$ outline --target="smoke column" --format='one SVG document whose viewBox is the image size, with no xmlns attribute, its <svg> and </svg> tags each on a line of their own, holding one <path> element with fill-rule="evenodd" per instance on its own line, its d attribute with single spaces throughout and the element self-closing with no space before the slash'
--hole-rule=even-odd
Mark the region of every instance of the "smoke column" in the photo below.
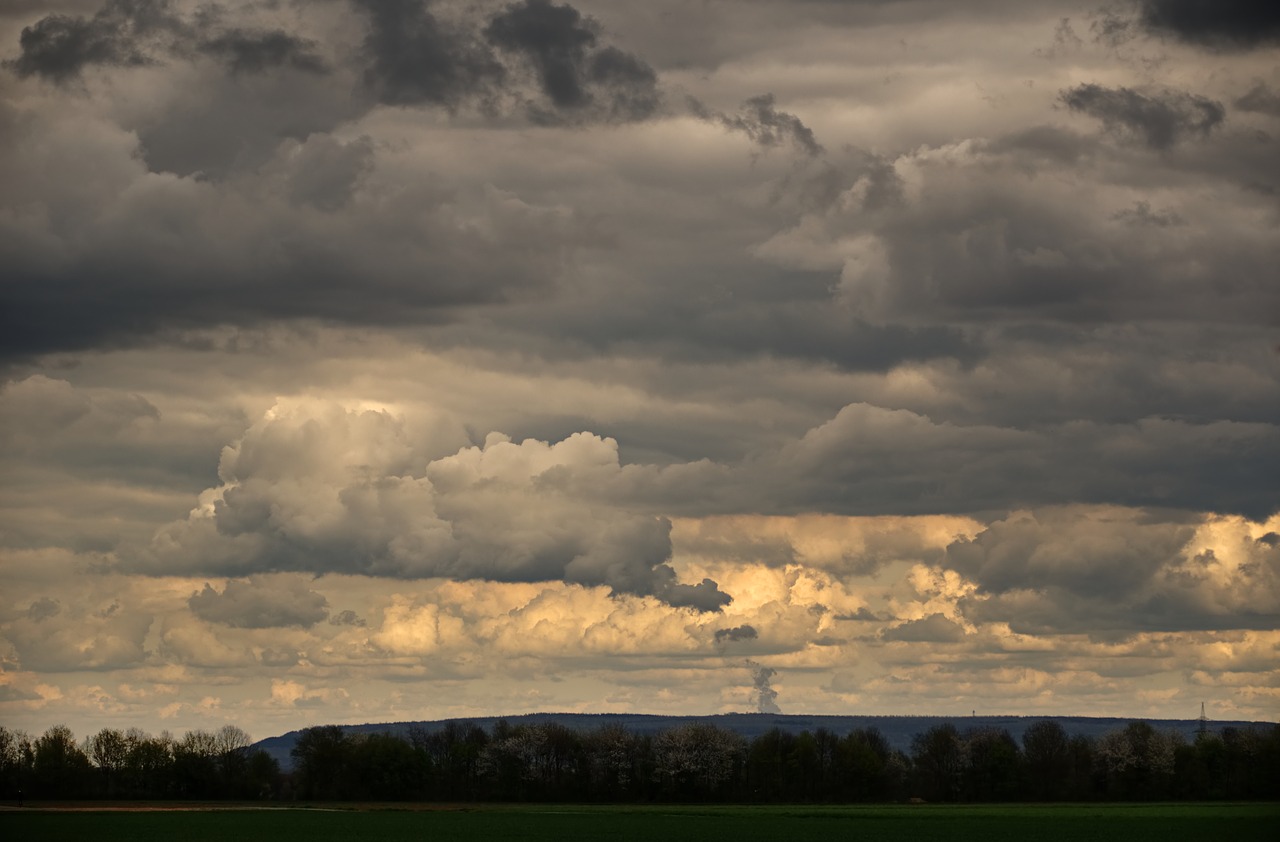
<svg viewBox="0 0 1280 842">
<path fill-rule="evenodd" d="M 776 701 L 778 693 L 771 685 L 771 679 L 778 673 L 775 669 L 764 666 L 750 660 L 745 663 L 752 671 L 752 676 L 757 698 L 757 709 L 759 713 L 780 714 L 781 710 Z"/>
</svg>

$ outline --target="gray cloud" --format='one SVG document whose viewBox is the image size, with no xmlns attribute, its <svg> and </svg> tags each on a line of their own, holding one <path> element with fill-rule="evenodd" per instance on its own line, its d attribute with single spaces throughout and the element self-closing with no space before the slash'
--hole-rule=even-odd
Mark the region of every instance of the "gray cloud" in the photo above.
<svg viewBox="0 0 1280 842">
<path fill-rule="evenodd" d="M 941 614 L 934 613 L 918 620 L 908 621 L 886 629 L 881 633 L 880 638 L 885 641 L 941 643 L 955 643 L 963 640 L 965 636 L 964 627 Z"/>
<path fill-rule="evenodd" d="M 522 56 L 532 65 L 541 91 L 550 103 L 550 111 L 533 102 L 529 113 L 538 122 L 574 121 L 578 115 L 596 112 L 606 119 L 634 120 L 649 117 L 657 110 L 659 99 L 654 71 L 639 58 L 608 45 L 599 46 L 600 25 L 568 4 L 557 5 L 547 0 L 525 0 L 510 5 L 490 20 L 484 31 L 486 40 L 498 49 Z"/>
<path fill-rule="evenodd" d="M 703 612 L 719 611 L 732 602 L 732 596 L 721 591 L 717 583 L 707 577 L 695 585 L 691 585 L 675 582 L 675 573 L 662 570 L 652 587 L 652 593 L 660 599 L 673 607 L 687 607 Z"/>
<path fill-rule="evenodd" d="M 84 69 L 95 66 L 118 67 L 141 67 L 191 55 L 207 55 L 224 62 L 233 73 L 259 73 L 283 67 L 310 73 L 326 73 L 327 62 L 316 52 L 317 43 L 279 29 L 263 29 L 235 26 L 221 28 L 217 11 L 187 18 L 180 14 L 169 0 L 108 0 L 92 17 L 51 14 L 24 28 L 19 39 L 21 55 L 6 64 L 21 77 L 37 76 L 61 84 L 80 77 Z"/>
<path fill-rule="evenodd" d="M 78 77 L 85 67 L 96 65 L 125 67 L 146 65 L 155 62 L 150 48 L 156 34 L 172 34 L 181 29 L 181 23 L 172 13 L 168 0 L 108 0 L 99 11 L 89 18 L 56 14 L 47 16 L 23 29 L 20 38 L 21 55 L 6 64 L 21 77 L 39 76 L 61 84 Z"/>
<path fill-rule="evenodd" d="M 272 147 L 271 179 L 256 179 L 233 186 L 205 188 L 162 180 L 148 182 L 143 173 L 115 170 L 98 181 L 70 186 L 68 201 L 104 211 L 96 220 L 46 239 L 0 237 L 0 253 L 6 261 L 0 352 L 9 355 L 143 341 L 166 330 L 223 324 L 258 324 L 270 319 L 315 317 L 367 323 L 440 321 L 461 304 L 500 301 L 512 290 L 548 285 L 560 268 L 569 242 L 582 236 L 566 209 L 518 201 L 494 188 L 456 191 L 437 183 L 386 184 L 362 203 L 349 201 L 355 184 L 368 172 L 368 146 L 313 136 L 299 146 Z M 167 163 L 181 168 L 213 161 L 193 152 L 184 138 L 197 131 L 203 119 L 171 125 L 182 134 L 143 133 L 155 166 L 171 151 L 180 158 Z M 16 167 L 31 159 L 38 172 L 61 167 L 61 160 L 22 145 L 10 159 Z M 300 211 L 295 202 L 344 213 L 333 217 Z M 149 224 L 156 217 L 166 220 L 163 230 Z M 120 193 L 130 183 L 148 187 Z"/>
<path fill-rule="evenodd" d="M 938 423 L 924 416 L 865 405 L 848 405 L 830 420 L 765 459 L 747 461 L 742 473 L 752 478 L 735 489 L 750 488 L 767 477 L 785 478 L 786 498 L 774 496 L 775 504 L 789 512 L 821 510 L 857 514 L 974 512 L 1077 501 L 1135 506 L 1159 506 L 1241 513 L 1260 520 L 1275 512 L 1276 502 L 1267 496 L 1280 460 L 1274 425 L 1217 423 L 1200 426 L 1150 417 L 1133 424 L 1106 425 L 1082 420 L 1037 430 Z M 742 506 L 742 495 L 728 497 Z"/>
<path fill-rule="evenodd" d="M 1113 214 L 1111 218 L 1139 225 L 1151 225 L 1162 227 L 1185 225 L 1185 220 L 1175 212 L 1164 210 L 1153 211 L 1149 202 L 1139 201 L 1131 208 L 1120 209 Z"/>
<path fill-rule="evenodd" d="M 367 137 L 346 143 L 324 135 L 313 135 L 297 146 L 287 163 L 282 162 L 280 173 L 287 186 L 289 199 L 295 204 L 308 205 L 324 211 L 337 211 L 348 205 L 361 179 L 373 170 L 373 145 Z"/>
<path fill-rule="evenodd" d="M 746 100 L 737 114 L 727 114 L 710 109 L 694 98 L 689 99 L 690 110 L 699 118 L 720 124 L 729 130 L 743 133 L 753 142 L 764 148 L 776 147 L 789 142 L 807 155 L 818 156 L 824 151 L 811 129 L 796 116 L 776 108 L 773 93 L 765 93 Z"/>
<path fill-rule="evenodd" d="M 876 622 L 882 622 L 890 618 L 876 614 L 863 605 L 857 611 L 850 614 L 836 615 L 835 619 L 843 621 Z"/>
<path fill-rule="evenodd" d="M 329 618 L 330 625 L 341 626 L 364 627 L 367 625 L 366 620 L 357 615 L 355 611 L 348 609 L 335 614 Z"/>
<path fill-rule="evenodd" d="M 317 42 L 276 27 L 224 24 L 225 14 L 215 7 L 187 15 L 166 0 L 109 0 L 92 18 L 51 15 L 26 28 L 20 39 L 21 55 L 8 64 L 20 77 L 37 76 L 62 84 L 77 78 L 89 67 L 144 67 L 161 64 L 187 64 L 202 56 L 214 58 L 230 73 L 231 79 L 204 74 L 203 84 L 171 100 L 161 95 L 154 104 L 129 116 L 130 128 L 137 132 L 142 156 L 151 169 L 220 180 L 236 169 L 250 170 L 264 162 L 281 138 L 305 139 L 311 132 L 328 130 L 354 112 L 348 97 L 335 97 L 319 78 L 330 70 Z"/>
<path fill-rule="evenodd" d="M 222 59 L 233 73 L 258 73 L 285 66 L 308 73 L 325 73 L 328 65 L 315 51 L 316 43 L 308 39 L 300 38 L 282 30 L 258 31 L 233 28 L 199 42 L 197 48 L 200 52 Z"/>
<path fill-rule="evenodd" d="M 41 698 L 39 694 L 33 691 L 29 691 L 10 685 L 0 685 L 0 702 L 18 702 L 37 701 Z"/>
<path fill-rule="evenodd" d="M 1089 83 L 1062 91 L 1059 99 L 1072 110 L 1082 112 L 1099 119 L 1108 130 L 1137 136 L 1153 149 L 1166 149 L 1185 139 L 1206 136 L 1225 121 L 1225 110 L 1221 103 L 1201 96 L 1181 91 L 1168 91 L 1146 94 L 1125 87 L 1111 88 Z"/>
<path fill-rule="evenodd" d="M 971 541 L 959 541 L 948 548 L 948 564 L 980 584 L 979 593 L 960 601 L 966 617 L 976 622 L 1008 622 L 1015 631 L 1032 634 L 1089 631 L 1123 636 L 1145 630 L 1272 629 L 1280 619 L 1280 551 L 1265 542 L 1242 541 L 1221 527 L 1206 538 L 1204 519 L 1141 510 L 1071 507 L 1019 513 L 993 523 Z"/>
<path fill-rule="evenodd" d="M 229 580 L 221 593 L 206 583 L 203 589 L 191 595 L 188 604 L 193 613 L 205 620 L 240 628 L 310 627 L 328 617 L 328 604 L 325 597 L 306 587 L 305 583 L 294 580 L 275 581 L 265 578 L 251 578 L 246 580 Z"/>
<path fill-rule="evenodd" d="M 296 666 L 300 660 L 299 653 L 291 650 L 271 648 L 269 647 L 263 650 L 260 656 L 260 661 L 263 666 L 272 667 L 289 667 Z"/>
<path fill-rule="evenodd" d="M 58 601 L 48 597 L 42 597 L 31 604 L 28 608 L 26 615 L 30 620 L 37 622 L 57 616 L 61 612 L 61 607 Z"/>
<path fill-rule="evenodd" d="M 1150 520 L 1140 511 L 1064 508 L 1017 515 L 994 523 L 973 539 L 955 542 L 947 548 L 947 565 L 965 574 L 986 590 L 994 593 L 1054 586 L 1081 593 L 1114 595 L 1131 592 L 1146 583 L 1157 570 L 1168 564 L 1189 541 L 1195 528 L 1191 524 Z"/>
<path fill-rule="evenodd" d="M 1264 83 L 1258 82 L 1247 92 L 1233 102 L 1234 106 L 1242 111 L 1267 114 L 1271 116 L 1280 117 L 1280 94 Z"/>
<path fill-rule="evenodd" d="M 1235 226 L 1205 213 L 1205 203 L 1186 194 L 1176 205 L 1165 203 L 1160 212 L 1177 214 L 1187 226 L 1146 226 L 1137 236 L 1123 214 L 1152 182 L 1180 172 L 1230 206 L 1247 185 L 1274 179 L 1275 164 L 1261 160 L 1271 143 L 1234 132 L 1217 132 L 1204 144 L 1177 144 L 1165 151 L 1180 158 L 1133 165 L 1132 151 L 1049 127 L 905 154 L 892 163 L 893 190 L 877 189 L 884 176 L 859 175 L 836 203 L 805 214 L 796 226 L 778 233 L 755 249 L 759 257 L 789 268 L 826 268 L 843 311 L 873 324 L 930 326 L 959 321 L 987 324 L 1033 318 L 1045 324 L 1124 323 L 1182 320 L 1263 323 L 1276 306 L 1274 285 L 1264 283 L 1265 266 L 1275 259 L 1274 238 L 1264 238 L 1254 225 Z M 1183 105 L 1193 110 L 1204 104 L 1184 93 L 1150 101 L 1161 117 L 1148 126 L 1142 117 L 1124 110 L 1127 94 L 1084 85 L 1082 102 L 1116 105 L 1145 144 L 1149 128 L 1154 144 L 1198 133 L 1178 116 Z M 1226 265 L 1237 282 L 1227 292 L 1213 286 Z M 1107 185 L 1103 172 L 1128 172 L 1124 184 Z M 1211 253 L 1216 270 L 1202 274 L 1197 267 Z M 1104 196 L 1111 196 L 1112 214 L 1097 213 Z M 1064 173 L 1064 181 L 1051 184 L 1043 176 L 1050 171 Z M 1086 187 L 1078 175 L 1092 172 Z"/>
<path fill-rule="evenodd" d="M 671 521 L 608 502 L 600 497 L 601 487 L 618 482 L 622 472 L 615 443 L 584 432 L 554 444 L 528 440 L 517 444 L 495 434 L 484 444 L 430 461 L 431 443 L 410 441 L 402 424 L 384 413 L 357 413 L 324 406 L 290 412 L 272 412 L 223 454 L 216 500 L 158 532 L 150 548 L 124 563 L 130 568 L 153 573 L 182 571 L 237 575 L 273 571 L 339 572 L 400 578 L 444 577 L 519 582 L 561 580 L 633 594 L 652 595 L 676 607 L 715 612 L 732 600 L 710 578 L 693 585 L 679 583 L 671 566 Z M 204 617 L 217 606 L 245 603 L 250 616 L 259 608 L 253 587 L 236 584 L 233 597 L 202 592 L 198 600 Z M 311 599 L 307 594 L 294 594 L 292 601 Z M 324 606 L 306 603 L 315 612 Z"/>
<path fill-rule="evenodd" d="M 45 672 L 122 669 L 139 664 L 147 657 L 145 642 L 154 615 L 136 606 L 125 611 L 107 612 L 97 610 L 97 600 L 90 594 L 66 594 L 56 602 L 45 597 L 32 605 L 29 611 L 4 623 L 3 636 L 12 646 L 21 669 Z"/>
<path fill-rule="evenodd" d="M 475 97 L 483 95 L 504 78 L 505 70 L 482 41 L 464 27 L 443 22 L 432 11 L 432 4 L 423 0 L 352 0 L 353 5 L 367 16 L 369 31 L 364 42 L 364 52 L 368 65 L 363 78 L 381 103 L 396 105 L 429 104 L 454 108 Z"/>
<path fill-rule="evenodd" d="M 445 19 L 436 13 L 436 4 L 414 0 L 388 2 L 352 1 L 368 20 L 369 30 L 364 42 L 365 83 L 379 102 L 394 105 L 434 105 L 453 110 L 472 105 L 493 115 L 503 111 L 505 100 L 519 101 L 532 121 L 543 124 L 641 120 L 653 115 L 661 102 L 655 71 L 642 59 L 603 42 L 600 24 L 568 4 L 557 5 L 545 0 L 532 0 L 511 4 L 481 23 L 465 19 Z M 533 91 L 526 91 L 523 82 L 526 67 L 532 73 Z"/>
<path fill-rule="evenodd" d="M 758 631 L 752 626 L 744 623 L 744 625 L 728 628 L 719 629 L 715 631 L 714 638 L 717 643 L 736 642 L 747 640 L 753 640 L 758 638 Z"/>
</svg>

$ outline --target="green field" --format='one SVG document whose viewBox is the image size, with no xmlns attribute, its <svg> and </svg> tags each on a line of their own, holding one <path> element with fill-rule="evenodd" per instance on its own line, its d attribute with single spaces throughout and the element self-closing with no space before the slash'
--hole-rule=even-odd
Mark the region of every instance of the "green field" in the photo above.
<svg viewBox="0 0 1280 842">
<path fill-rule="evenodd" d="M 649 842 L 672 840 L 868 840 L 874 842 L 905 840 L 980 840 L 984 842 L 1118 839 L 1127 842 L 1165 842 L 1274 840 L 1280 827 L 1280 805 L 1178 805 L 1144 805 L 783 807 L 486 806 L 412 809 L 381 805 L 375 808 L 215 809 L 204 811 L 121 812 L 80 809 L 65 811 L 0 811 L 0 827 L 7 839 L 159 842 L 214 840 L 289 842 L 356 842 L 360 840 L 645 840 Z"/>
</svg>

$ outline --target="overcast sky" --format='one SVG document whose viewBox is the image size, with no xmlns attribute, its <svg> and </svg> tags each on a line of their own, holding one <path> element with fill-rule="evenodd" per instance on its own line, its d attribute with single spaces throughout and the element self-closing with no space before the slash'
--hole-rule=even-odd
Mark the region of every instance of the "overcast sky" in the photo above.
<svg viewBox="0 0 1280 842">
<path fill-rule="evenodd" d="M 1280 5 L 1261 1 L 717 0 L 454 2 L 450 0 L 20 0 L 0 12 L 0 724 L 36 732 L 63 722 L 82 736 L 105 726 L 179 731 L 235 723 L 258 738 L 309 725 L 550 711 L 707 713 L 757 709 L 761 666 L 783 712 L 1154 716 L 1277 719 L 1280 697 Z"/>
</svg>

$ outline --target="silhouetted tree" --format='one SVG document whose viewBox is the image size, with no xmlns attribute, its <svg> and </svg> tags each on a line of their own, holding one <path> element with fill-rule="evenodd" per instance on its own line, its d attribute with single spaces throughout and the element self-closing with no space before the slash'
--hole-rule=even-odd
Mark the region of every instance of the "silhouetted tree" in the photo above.
<svg viewBox="0 0 1280 842">
<path fill-rule="evenodd" d="M 713 800 L 730 796 L 741 777 L 747 747 L 743 738 L 735 733 L 704 723 L 690 723 L 661 732 L 654 741 L 655 774 L 662 794 L 672 800 Z"/>
<path fill-rule="evenodd" d="M 301 797 L 311 799 L 337 799 L 346 797 L 350 790 L 351 751 L 347 735 L 340 726 L 329 725 L 308 728 L 302 731 L 291 752 L 294 763 L 294 775 L 297 791 Z"/>
<path fill-rule="evenodd" d="M 32 767 L 34 762 L 34 749 L 30 738 L 24 731 L 12 731 L 0 725 L 0 792 L 7 798 L 16 798 L 18 793 L 29 791 Z"/>
<path fill-rule="evenodd" d="M 1025 792 L 1031 799 L 1043 801 L 1056 801 L 1068 797 L 1071 762 L 1068 735 L 1059 723 L 1047 719 L 1033 724 L 1027 728 L 1022 737 L 1025 768 Z"/>
<path fill-rule="evenodd" d="M 173 740 L 167 731 L 154 738 L 139 729 L 132 728 L 125 732 L 126 754 L 121 774 L 123 779 L 120 792 L 125 796 L 136 798 L 158 798 L 174 795 L 173 764 Z"/>
<path fill-rule="evenodd" d="M 986 728 L 968 731 L 964 737 L 964 750 L 962 798 L 969 801 L 988 802 L 1010 801 L 1017 797 L 1019 788 L 1019 775 L 1022 759 L 1017 743 L 1005 729 Z"/>
<path fill-rule="evenodd" d="M 767 802 L 784 800 L 790 796 L 794 782 L 789 778 L 788 769 L 795 746 L 796 736 L 776 727 L 754 738 L 748 747 L 745 767 L 747 791 L 751 800 Z"/>
<path fill-rule="evenodd" d="M 398 801 L 423 798 L 429 777 L 429 762 L 425 754 L 416 751 L 410 742 L 397 736 L 383 733 L 360 735 L 350 739 L 350 788 L 345 797 L 365 799 Z"/>
<path fill-rule="evenodd" d="M 111 798 L 117 795 L 128 752 L 128 743 L 124 734 L 117 730 L 104 728 L 88 740 L 88 754 L 93 764 L 98 770 L 100 792 L 104 797 Z"/>
<path fill-rule="evenodd" d="M 838 799 L 848 801 L 878 801 L 889 800 L 895 784 L 901 784 L 900 780 L 894 781 L 895 772 L 899 778 L 905 767 L 901 762 L 895 766 L 891 761 L 892 752 L 886 737 L 877 728 L 866 728 L 853 730 L 841 740 L 837 750 L 837 773 L 841 783 L 838 793 Z"/>
<path fill-rule="evenodd" d="M 583 743 L 587 758 L 589 787 L 592 798 L 608 801 L 636 800 L 647 788 L 648 780 L 645 774 L 645 740 L 615 724 L 605 726 L 588 734 Z"/>
<path fill-rule="evenodd" d="M 64 725 L 57 725 L 50 728 L 35 741 L 32 774 L 32 788 L 38 795 L 51 798 L 81 798 L 88 793 L 91 783 L 91 765 L 88 757 L 77 745 L 73 733 Z"/>
<path fill-rule="evenodd" d="M 956 727 L 948 722 L 930 727 L 924 733 L 916 735 L 912 741 L 913 781 L 920 796 L 930 801 L 954 801 L 959 796 L 963 761 L 963 744 Z"/>
<path fill-rule="evenodd" d="M 1095 744 L 1096 761 L 1103 777 L 1107 797 L 1127 800 L 1148 800 L 1169 798 L 1172 793 L 1175 749 L 1179 741 L 1174 735 L 1159 732 L 1146 722 L 1136 721 L 1128 724 L 1124 729 L 1106 734 Z"/>
</svg>

